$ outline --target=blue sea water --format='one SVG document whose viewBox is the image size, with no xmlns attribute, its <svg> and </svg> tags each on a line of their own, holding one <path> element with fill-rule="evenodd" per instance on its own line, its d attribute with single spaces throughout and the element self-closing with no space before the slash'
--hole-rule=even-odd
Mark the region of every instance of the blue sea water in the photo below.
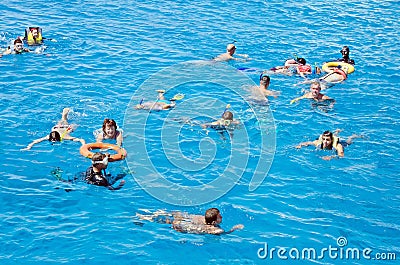
<svg viewBox="0 0 400 265">
<path fill-rule="evenodd" d="M 1 48 L 5 47 L 29 25 L 42 26 L 44 36 L 57 41 L 45 40 L 46 50 L 40 54 L 11 55 L 0 58 L 1 124 L 2 134 L 0 141 L 2 162 L 0 184 L 0 262 L 6 264 L 282 264 L 295 262 L 288 254 L 291 249 L 315 248 L 320 255 L 323 248 L 337 248 L 337 257 L 326 252 L 322 258 L 302 261 L 323 264 L 395 264 L 391 260 L 377 261 L 377 254 L 400 254 L 399 191 L 399 101 L 397 96 L 399 92 L 398 1 L 306 1 L 203 1 L 199 3 L 180 1 L 113 1 L 8 1 L 1 3 Z M 176 110 L 187 108 L 193 98 L 207 97 L 200 105 L 189 105 L 199 113 L 193 126 L 183 124 L 178 139 L 184 157 L 194 160 L 203 158 L 207 166 L 194 171 L 184 171 L 165 155 L 159 142 L 173 112 L 149 113 L 144 134 L 134 134 L 127 125 L 145 112 L 132 112 L 132 106 L 140 100 L 143 85 L 165 68 L 180 69 L 177 64 L 209 59 L 225 51 L 226 45 L 235 40 L 237 53 L 248 54 L 252 61 L 221 64 L 235 68 L 270 69 L 296 54 L 314 65 L 339 57 L 343 45 L 349 45 L 356 70 L 345 82 L 328 89 L 325 93 L 337 101 L 332 110 L 324 110 L 305 101 L 290 105 L 290 101 L 308 89 L 300 77 L 272 75 L 270 88 L 281 92 L 279 98 L 269 98 L 269 106 L 251 105 L 249 100 L 232 95 L 224 84 L 208 83 L 185 83 L 170 90 L 168 94 L 185 93 L 185 98 L 177 102 Z M 80 125 L 72 135 L 94 142 L 93 132 L 100 127 L 104 118 L 113 118 L 125 132 L 129 161 L 110 163 L 110 172 L 115 173 L 130 170 L 123 188 L 115 192 L 82 183 L 67 184 L 58 182 L 50 172 L 60 167 L 64 178 L 71 178 L 89 166 L 88 160 L 79 154 L 79 144 L 74 142 L 53 145 L 43 142 L 26 151 L 20 150 L 33 140 L 46 135 L 59 118 L 63 107 L 71 107 L 70 122 Z M 206 185 L 229 164 L 233 146 L 242 139 L 241 135 L 249 139 L 248 159 L 242 177 L 222 196 L 200 205 L 171 204 L 151 196 L 143 185 L 141 155 L 152 157 L 155 167 L 176 184 Z M 211 207 L 219 207 L 223 216 L 222 228 L 228 229 L 238 223 L 246 225 L 243 230 L 220 236 L 181 234 L 166 225 L 136 220 L 135 213 L 160 210 L 177 210 L 199 214 Z M 357 134 L 364 136 L 345 149 L 345 158 L 325 161 L 320 157 L 328 154 L 309 148 L 295 149 L 297 143 L 315 139 L 322 131 L 340 129 L 342 138 Z M 256 171 L 260 138 L 258 123 L 271 125 L 271 113 L 275 129 L 272 134 L 275 152 L 271 167 L 265 166 L 266 178 L 255 191 L 249 190 L 252 173 Z M 211 116 L 219 116 L 228 102 L 245 127 L 236 131 L 232 142 L 211 130 L 208 135 L 197 125 Z M 372 249 L 370 261 L 364 257 L 347 259 L 339 254 L 349 248 Z M 233 74 L 258 82 L 259 71 Z M 143 140 L 149 154 L 140 154 L 133 148 Z M 262 259 L 259 250 L 267 246 L 276 251 Z M 287 260 L 277 257 L 279 247 L 285 247 Z M 228 169 L 234 174 L 242 174 L 241 168 L 234 165 Z M 347 241 L 347 245 L 338 246 L 337 238 Z M 159 88 L 165 89 L 166 84 L 159 77 Z M 169 76 L 179 81 L 181 72 Z M 189 75 L 205 75 L 192 70 Z M 155 92 L 146 90 L 148 99 Z M 234 75 L 227 71 L 227 81 Z M 166 145 L 164 150 L 175 149 Z"/>
</svg>

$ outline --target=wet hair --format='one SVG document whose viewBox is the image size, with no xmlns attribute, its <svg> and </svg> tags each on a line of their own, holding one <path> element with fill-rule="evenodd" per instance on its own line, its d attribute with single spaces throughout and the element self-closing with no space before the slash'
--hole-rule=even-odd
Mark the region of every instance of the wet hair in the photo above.
<svg viewBox="0 0 400 265">
<path fill-rule="evenodd" d="M 229 111 L 225 111 L 222 115 L 222 118 L 225 120 L 233 120 L 233 113 Z"/>
<path fill-rule="evenodd" d="M 104 133 L 106 126 L 107 125 L 116 127 L 114 128 L 117 129 L 117 125 L 115 121 L 112 119 L 110 119 L 106 118 L 103 123 L 102 129 Z"/>
<path fill-rule="evenodd" d="M 341 53 L 343 53 L 343 51 L 347 51 L 348 54 L 350 51 L 348 46 L 343 46 L 342 51 L 341 49 Z"/>
<path fill-rule="evenodd" d="M 21 39 L 19 38 L 18 38 L 14 40 L 14 45 L 20 43 L 22 44 L 23 43 Z"/>
<path fill-rule="evenodd" d="M 265 81 L 270 82 L 270 77 L 267 75 L 263 73 L 260 75 L 260 82 L 263 78 L 264 77 L 268 78 L 267 79 L 267 80 Z"/>
<path fill-rule="evenodd" d="M 310 86 L 310 87 L 318 85 L 319 89 L 320 90 L 321 90 L 321 86 L 319 82 L 315 81 L 316 82 L 312 82 Z"/>
<path fill-rule="evenodd" d="M 322 135 L 323 136 L 329 136 L 332 142 L 331 144 L 333 145 L 333 133 L 328 130 L 326 131 L 324 131 Z M 321 145 L 321 150 L 323 147 L 321 143 Z"/>
<path fill-rule="evenodd" d="M 92 163 L 94 164 L 98 164 L 95 162 L 99 162 L 103 161 L 103 160 L 106 156 L 106 155 L 100 152 L 96 152 L 98 153 L 94 153 L 94 155 L 92 157 Z"/>
<path fill-rule="evenodd" d="M 303 65 L 307 64 L 306 63 L 306 60 L 303 58 L 299 58 L 298 57 L 297 62 Z"/>
<path fill-rule="evenodd" d="M 205 214 L 205 218 L 206 224 L 211 225 L 212 225 L 217 221 L 218 215 L 221 212 L 216 208 L 211 208 L 207 210 L 206 210 Z"/>
<path fill-rule="evenodd" d="M 60 132 L 55 131 L 51 131 L 53 132 L 50 132 L 49 137 L 49 141 L 54 142 L 59 142 L 61 141 L 61 137 L 59 133 Z"/>
</svg>

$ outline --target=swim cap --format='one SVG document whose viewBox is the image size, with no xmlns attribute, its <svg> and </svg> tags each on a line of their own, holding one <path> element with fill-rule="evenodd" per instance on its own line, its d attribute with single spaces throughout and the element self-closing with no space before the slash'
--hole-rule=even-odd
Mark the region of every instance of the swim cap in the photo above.
<svg viewBox="0 0 400 265">
<path fill-rule="evenodd" d="M 228 44 L 227 47 L 227 51 L 229 51 L 234 48 L 235 48 L 237 47 L 233 44 Z"/>
</svg>

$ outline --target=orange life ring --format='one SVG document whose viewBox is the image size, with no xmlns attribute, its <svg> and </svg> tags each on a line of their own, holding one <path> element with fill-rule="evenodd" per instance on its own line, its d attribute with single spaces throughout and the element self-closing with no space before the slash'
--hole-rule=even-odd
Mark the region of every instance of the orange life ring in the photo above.
<svg viewBox="0 0 400 265">
<path fill-rule="evenodd" d="M 122 160 L 127 156 L 127 153 L 125 149 L 119 146 L 112 144 L 97 142 L 95 143 L 91 143 L 83 145 L 80 148 L 80 154 L 88 158 L 93 158 L 91 157 L 95 154 L 90 150 L 97 149 L 111 149 L 117 152 L 115 153 L 117 154 L 110 155 L 109 160 L 109 162 L 112 162 Z"/>
</svg>

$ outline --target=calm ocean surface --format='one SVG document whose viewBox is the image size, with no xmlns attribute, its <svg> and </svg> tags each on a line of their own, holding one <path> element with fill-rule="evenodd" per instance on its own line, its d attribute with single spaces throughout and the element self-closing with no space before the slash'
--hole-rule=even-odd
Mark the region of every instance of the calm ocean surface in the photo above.
<svg viewBox="0 0 400 265">
<path fill-rule="evenodd" d="M 41 1 L 23 1 L 3 1 L 0 5 L 0 47 L 6 48 L 12 39 L 23 34 L 26 26 L 37 25 L 42 27 L 44 36 L 57 41 L 45 40 L 46 50 L 40 54 L 11 55 L 0 58 L 0 124 L 2 135 L 0 142 L 1 167 L 0 190 L 0 264 L 291 264 L 296 251 L 312 248 L 316 250 L 317 258 L 304 262 L 322 264 L 395 264 L 393 253 L 400 259 L 399 125 L 400 109 L 399 104 L 400 56 L 398 12 L 400 1 L 203 1 L 199 3 L 184 1 Z M 184 125 L 179 138 L 183 155 L 192 159 L 200 157 L 198 140 L 205 136 L 214 141 L 215 157 L 208 167 L 186 173 L 176 169 L 163 156 L 158 140 L 168 118 L 168 112 L 150 114 L 145 135 L 135 134 L 123 126 L 132 107 L 139 99 L 135 94 L 145 81 L 165 68 L 189 61 L 208 60 L 225 51 L 226 45 L 235 40 L 238 54 L 248 54 L 252 61 L 227 63 L 233 69 L 241 67 L 265 69 L 280 65 L 294 54 L 305 58 L 312 65 L 340 57 L 341 46 L 349 45 L 356 70 L 346 81 L 326 90 L 326 94 L 337 101 L 333 109 L 326 111 L 305 101 L 290 105 L 290 100 L 301 95 L 310 85 L 299 84 L 301 77 L 272 75 L 270 88 L 281 92 L 279 98 L 269 98 L 269 106 L 254 106 L 259 117 L 252 116 L 244 99 L 238 99 L 216 84 L 192 84 L 175 88 L 168 94 L 185 93 L 185 98 L 177 103 L 177 110 L 192 98 L 206 96 L 204 104 L 192 105 L 192 109 L 208 112 L 206 116 L 219 116 L 227 103 L 233 104 L 235 116 L 243 122 L 250 140 L 249 158 L 243 176 L 224 196 L 200 205 L 185 206 L 166 203 L 148 194 L 137 181 L 141 170 L 139 162 L 125 178 L 125 187 L 115 192 L 82 183 L 64 184 L 57 181 L 50 172 L 60 167 L 64 178 L 72 177 L 86 169 L 91 162 L 79 154 L 79 143 L 71 142 L 54 145 L 44 142 L 27 151 L 19 151 L 33 140 L 46 135 L 59 118 L 63 107 L 71 107 L 70 122 L 80 125 L 73 135 L 94 142 L 93 131 L 100 128 L 104 118 L 112 118 L 125 130 L 129 161 L 142 161 L 134 143 L 144 138 L 160 172 L 171 173 L 176 183 L 197 185 L 210 182 L 229 161 L 232 144 L 212 131 L 208 136 L 197 126 Z M 228 229 L 236 224 L 245 224 L 245 229 L 220 236 L 181 234 L 162 224 L 145 222 L 139 223 L 135 216 L 138 211 L 177 210 L 199 214 L 211 207 L 219 207 L 223 216 L 222 228 Z M 266 178 L 255 191 L 249 191 L 249 183 L 257 164 L 259 135 L 256 124 L 271 122 L 271 112 L 276 129 L 272 134 L 276 143 L 275 156 Z M 320 158 L 327 153 L 308 148 L 296 149 L 297 143 L 315 139 L 322 131 L 340 129 L 342 139 L 356 133 L 364 136 L 345 149 L 345 158 L 327 161 Z M 127 170 L 127 162 L 110 163 L 109 171 L 115 174 Z M 345 258 L 348 248 L 360 250 L 360 258 Z M 156 96 L 155 89 L 166 88 L 161 78 L 158 86 L 148 92 L 147 97 Z M 244 73 L 257 84 L 260 71 Z M 286 249 L 287 261 L 277 256 L 281 247 Z M 243 173 L 235 165 L 229 171 L 238 174 Z M 361 252 L 370 249 L 370 261 Z M 221 104 L 214 106 L 210 99 L 221 100 Z M 240 141 L 243 129 L 233 136 Z M 208 121 L 200 117 L 199 122 Z"/>
</svg>

